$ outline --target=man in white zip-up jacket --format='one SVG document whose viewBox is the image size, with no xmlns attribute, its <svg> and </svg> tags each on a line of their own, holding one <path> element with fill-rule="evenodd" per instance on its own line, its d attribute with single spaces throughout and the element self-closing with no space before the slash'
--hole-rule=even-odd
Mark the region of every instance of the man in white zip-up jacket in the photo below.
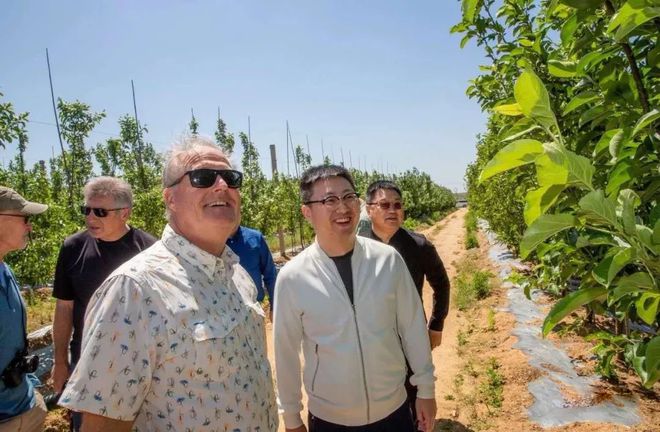
<svg viewBox="0 0 660 432">
<path fill-rule="evenodd" d="M 419 429 L 428 432 L 433 430 L 436 408 L 434 393 L 434 371 L 423 309 L 413 281 L 401 256 L 391 247 L 369 239 L 357 238 L 355 232 L 359 211 L 359 199 L 349 172 L 343 167 L 329 165 L 309 168 L 301 177 L 302 213 L 315 229 L 316 241 L 281 270 L 276 283 L 277 301 L 275 305 L 274 324 L 275 363 L 280 406 L 286 428 L 290 432 L 303 432 L 307 430 L 302 422 L 301 383 L 308 396 L 308 423 L 310 432 L 350 431 L 369 432 L 411 432 L 416 429 L 406 400 L 405 380 L 407 358 L 413 372 L 411 382 L 419 388 L 416 409 Z M 300 348 L 304 357 L 304 368 L 301 382 Z"/>
</svg>

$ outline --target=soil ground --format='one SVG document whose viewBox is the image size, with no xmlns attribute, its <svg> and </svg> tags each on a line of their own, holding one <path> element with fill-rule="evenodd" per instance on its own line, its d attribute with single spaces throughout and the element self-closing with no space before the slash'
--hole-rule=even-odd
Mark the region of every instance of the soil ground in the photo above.
<svg viewBox="0 0 660 432">
<path fill-rule="evenodd" d="M 529 365 L 526 356 L 512 347 L 517 339 L 510 335 L 515 323 L 512 315 L 498 310 L 507 304 L 506 291 L 500 287 L 500 281 L 492 280 L 492 294 L 467 311 L 462 312 L 456 309 L 452 296 L 449 314 L 445 322 L 442 345 L 433 351 L 433 359 L 436 369 L 436 400 L 438 405 L 437 424 L 434 431 L 468 432 L 481 430 L 514 432 L 523 431 L 551 431 L 589 432 L 624 431 L 643 432 L 660 431 L 660 397 L 657 384 L 654 391 L 642 391 L 638 385 L 635 376 L 623 373 L 617 385 L 601 381 L 592 401 L 575 401 L 576 404 L 594 403 L 617 394 L 629 395 L 638 402 L 642 423 L 631 428 L 609 424 L 577 423 L 557 428 L 544 429 L 528 420 L 526 408 L 534 402 L 527 389 L 528 384 L 542 373 Z M 479 249 L 464 250 L 464 216 L 468 209 L 459 209 L 432 226 L 421 231 L 435 244 L 452 282 L 462 261 L 469 257 L 481 269 L 497 273 L 487 257 L 488 245 L 484 235 L 479 235 Z M 570 356 L 579 361 L 583 374 L 592 373 L 594 365 L 590 343 L 569 332 L 560 338 Z M 488 368 L 495 369 L 502 380 L 501 408 L 494 408 L 489 401 L 489 388 L 486 384 Z M 46 431 L 54 432 L 66 430 L 61 409 L 50 413 Z M 272 324 L 267 322 L 267 338 L 269 359 L 273 365 Z M 424 286 L 424 303 L 428 314 L 432 301 L 430 287 Z M 278 432 L 285 432 L 285 427 L 281 424 Z M 551 339 L 558 340 L 556 333 Z"/>
</svg>

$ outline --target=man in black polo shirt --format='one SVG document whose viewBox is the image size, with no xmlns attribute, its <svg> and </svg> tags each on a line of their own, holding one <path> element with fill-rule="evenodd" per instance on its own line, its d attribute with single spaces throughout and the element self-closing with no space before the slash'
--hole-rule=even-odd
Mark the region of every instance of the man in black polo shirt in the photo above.
<svg viewBox="0 0 660 432">
<path fill-rule="evenodd" d="M 420 296 L 423 301 L 422 292 L 425 277 L 433 291 L 433 303 L 431 315 L 428 321 L 429 335 L 432 349 L 441 344 L 444 321 L 448 313 L 450 282 L 443 264 L 434 246 L 422 235 L 402 228 L 404 217 L 404 210 L 401 191 L 394 182 L 383 180 L 372 182 L 368 187 L 366 195 L 367 211 L 372 223 L 371 230 L 362 235 L 390 245 L 396 249 L 403 258 L 411 275 Z M 414 403 L 416 396 L 416 388 L 407 381 L 408 400 Z"/>
<path fill-rule="evenodd" d="M 80 356 L 85 311 L 92 294 L 113 271 L 126 261 L 153 244 L 157 240 L 144 231 L 130 227 L 127 223 L 132 207 L 132 193 L 130 185 L 122 179 L 111 177 L 98 177 L 90 180 L 84 187 L 85 204 L 80 209 L 85 218 L 86 229 L 67 238 L 60 249 L 55 276 L 53 295 L 57 300 L 53 325 L 54 355 L 54 363 L 51 375 L 55 392 L 60 393 L 69 376 Z M 78 415 L 74 414 L 72 428 L 77 431 L 80 427 Z"/>
</svg>

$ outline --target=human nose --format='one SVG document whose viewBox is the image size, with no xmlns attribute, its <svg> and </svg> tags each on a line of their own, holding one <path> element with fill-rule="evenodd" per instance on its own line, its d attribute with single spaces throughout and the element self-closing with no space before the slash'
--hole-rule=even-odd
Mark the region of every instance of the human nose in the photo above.
<svg viewBox="0 0 660 432">
<path fill-rule="evenodd" d="M 213 188 L 215 190 L 226 190 L 229 188 L 228 185 L 221 175 L 217 174 L 216 173 L 216 177 L 214 181 Z"/>
</svg>

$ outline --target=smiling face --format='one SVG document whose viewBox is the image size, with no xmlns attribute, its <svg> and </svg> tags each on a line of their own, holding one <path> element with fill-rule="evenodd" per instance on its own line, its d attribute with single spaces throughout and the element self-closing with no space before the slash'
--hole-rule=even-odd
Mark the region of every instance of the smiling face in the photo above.
<svg viewBox="0 0 660 432">
<path fill-rule="evenodd" d="M 402 203 L 402 198 L 395 190 L 387 189 L 379 189 L 374 193 L 373 198 L 367 206 L 367 212 L 372 222 L 372 230 L 382 239 L 386 238 L 388 239 L 400 228 L 404 220 L 404 210 L 402 206 L 399 210 L 394 208 L 394 203 Z M 379 204 L 385 204 L 389 202 L 389 209 L 385 210 L 381 208 Z"/>
<path fill-rule="evenodd" d="M 207 188 L 196 188 L 192 186 L 188 175 L 184 175 L 179 183 L 164 190 L 163 194 L 165 203 L 169 212 L 169 223 L 173 230 L 200 248 L 215 255 L 220 254 L 224 248 L 226 240 L 237 227 L 240 222 L 240 207 L 241 201 L 238 189 L 231 189 L 218 175 L 213 185 Z M 187 153 L 179 160 L 179 171 L 181 175 L 187 171 L 201 168 L 222 169 L 231 169 L 228 158 L 218 149 L 213 147 L 199 147 Z"/>
<path fill-rule="evenodd" d="M 334 208 L 318 203 L 303 205 L 302 210 L 304 216 L 314 228 L 319 245 L 329 256 L 338 256 L 349 252 L 353 248 L 355 240 L 355 233 L 359 212 L 359 202 L 356 198 L 352 204 L 346 204 L 343 200 Z M 316 181 L 313 185 L 310 201 L 321 200 L 330 196 L 343 197 L 347 194 L 355 192 L 349 181 L 342 177 L 336 176 Z"/>
</svg>

